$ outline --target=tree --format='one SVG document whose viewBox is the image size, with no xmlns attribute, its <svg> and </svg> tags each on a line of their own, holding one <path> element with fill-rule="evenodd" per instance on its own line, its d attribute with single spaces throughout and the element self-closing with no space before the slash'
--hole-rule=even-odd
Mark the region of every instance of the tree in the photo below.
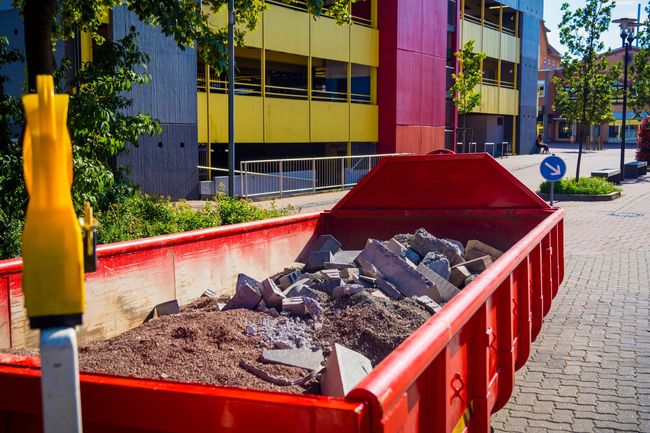
<svg viewBox="0 0 650 433">
<path fill-rule="evenodd" d="M 637 36 L 640 50 L 634 57 L 633 63 L 630 67 L 630 81 L 633 90 L 630 95 L 630 105 L 635 113 L 637 118 L 647 116 L 650 111 L 650 0 L 645 9 L 647 16 L 646 20 L 639 28 Z"/>
<path fill-rule="evenodd" d="M 469 40 L 464 45 L 461 50 L 454 54 L 457 60 L 459 67 L 459 74 L 452 74 L 453 84 L 451 90 L 454 96 L 453 101 L 462 117 L 463 143 L 466 143 L 466 115 L 481 105 L 481 93 L 479 87 L 482 78 L 481 69 L 481 63 L 486 57 L 485 52 L 474 52 L 474 40 Z"/>
<path fill-rule="evenodd" d="M 553 107 L 569 122 L 577 124 L 579 149 L 576 170 L 576 181 L 579 181 L 583 143 L 586 137 L 586 129 L 593 125 L 613 121 L 612 102 L 617 93 L 613 85 L 621 76 L 621 64 L 609 64 L 604 57 L 597 54 L 605 48 L 600 36 L 609 28 L 612 11 L 615 5 L 615 0 L 587 0 L 585 7 L 570 11 L 568 2 L 562 4 L 563 17 L 559 26 L 561 42 L 567 49 L 561 62 L 562 74 L 553 78 L 557 91 Z"/>
</svg>

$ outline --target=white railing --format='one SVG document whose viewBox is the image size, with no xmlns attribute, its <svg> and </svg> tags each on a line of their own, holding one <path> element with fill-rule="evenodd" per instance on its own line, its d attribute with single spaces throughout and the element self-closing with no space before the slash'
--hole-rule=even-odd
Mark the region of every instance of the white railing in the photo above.
<svg viewBox="0 0 650 433">
<path fill-rule="evenodd" d="M 240 169 L 234 172 L 235 195 L 248 198 L 269 198 L 297 194 L 314 193 L 330 190 L 350 188 L 355 185 L 375 166 L 385 157 L 409 155 L 408 153 L 310 158 L 302 158 L 244 161 L 240 162 Z M 227 192 L 227 180 L 228 170 L 203 166 L 197 166 L 199 170 L 207 174 L 209 181 L 201 182 L 201 196 L 208 196 L 220 191 Z"/>
</svg>

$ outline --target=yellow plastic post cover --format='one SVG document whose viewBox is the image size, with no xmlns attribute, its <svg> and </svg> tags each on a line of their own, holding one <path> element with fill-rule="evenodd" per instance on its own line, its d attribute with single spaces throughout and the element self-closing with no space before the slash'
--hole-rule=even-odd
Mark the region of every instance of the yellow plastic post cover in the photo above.
<svg viewBox="0 0 650 433">
<path fill-rule="evenodd" d="M 66 123 L 67 117 L 68 95 L 55 95 L 52 76 L 40 74 L 37 78 L 37 94 L 24 95 L 22 99 L 27 119 L 23 151 L 25 180 L 30 198 L 28 204 L 23 233 L 23 275 L 22 285 L 25 298 L 25 304 L 32 328 L 42 328 L 58 326 L 72 326 L 80 323 L 85 304 L 82 241 L 79 224 L 74 211 L 70 190 L 72 182 L 72 156 L 70 139 Z"/>
</svg>

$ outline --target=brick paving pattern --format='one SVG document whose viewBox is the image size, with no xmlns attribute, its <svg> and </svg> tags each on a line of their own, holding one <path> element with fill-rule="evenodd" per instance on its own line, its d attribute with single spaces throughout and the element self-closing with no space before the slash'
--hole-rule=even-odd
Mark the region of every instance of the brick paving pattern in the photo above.
<svg viewBox="0 0 650 433">
<path fill-rule="evenodd" d="M 567 211 L 565 230 L 566 261 L 565 279 L 537 341 L 533 345 L 530 359 L 518 373 L 514 394 L 506 407 L 493 416 L 493 426 L 497 432 L 586 432 L 650 432 L 650 181 L 624 185 L 624 197 L 611 202 L 597 203 L 560 203 Z M 532 177 L 532 173 L 520 173 L 523 178 Z"/>
</svg>

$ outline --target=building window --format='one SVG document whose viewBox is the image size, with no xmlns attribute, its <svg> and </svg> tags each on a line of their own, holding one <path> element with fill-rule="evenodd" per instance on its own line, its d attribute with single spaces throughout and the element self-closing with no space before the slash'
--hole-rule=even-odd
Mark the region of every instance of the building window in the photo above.
<svg viewBox="0 0 650 433">
<path fill-rule="evenodd" d="M 484 26 L 492 29 L 499 30 L 499 19 L 501 11 L 503 6 L 498 3 L 494 1 L 485 1 L 484 20 Z"/>
<path fill-rule="evenodd" d="M 498 82 L 498 65 L 499 61 L 491 57 L 487 57 L 483 62 L 483 84 L 491 85 L 496 86 Z"/>
<path fill-rule="evenodd" d="M 308 76 L 307 57 L 302 56 L 271 51 L 266 51 L 266 76 L 265 91 L 267 97 L 275 97 L 297 99 L 307 99 L 308 94 L 307 90 Z"/>
<path fill-rule="evenodd" d="M 501 72 L 500 83 L 502 87 L 515 88 L 515 72 L 516 64 L 507 61 L 501 60 Z"/>
<path fill-rule="evenodd" d="M 513 36 L 517 36 L 516 32 L 517 28 L 517 16 L 518 12 L 514 9 L 505 6 L 502 10 L 502 32 L 513 35 Z"/>
<path fill-rule="evenodd" d="M 371 74 L 373 68 L 369 66 L 356 64 L 351 64 L 351 103 L 359 103 L 368 104 L 372 103 L 372 85 Z"/>
<path fill-rule="evenodd" d="M 351 7 L 352 15 L 352 19 L 354 23 L 363 25 L 368 26 L 372 26 L 372 0 L 362 0 L 354 2 Z"/>
<path fill-rule="evenodd" d="M 252 96 L 261 96 L 261 50 L 256 48 L 240 47 L 235 48 L 235 92 L 237 95 Z M 228 89 L 228 79 L 226 71 L 219 74 L 212 68 L 210 68 L 210 93 L 227 93 Z M 197 63 L 197 90 L 203 92 L 206 90 L 206 65 L 200 58 Z"/>
<path fill-rule="evenodd" d="M 312 99 L 317 100 L 335 102 L 347 102 L 347 63 L 333 60 L 329 60 L 317 58 L 312 58 Z"/>
<path fill-rule="evenodd" d="M 481 0 L 465 0 L 463 14 L 465 20 L 479 24 L 481 23 L 481 18 L 482 14 L 481 9 Z"/>
<path fill-rule="evenodd" d="M 563 120 L 559 122 L 559 127 L 558 138 L 563 139 L 570 139 L 572 134 L 572 128 L 571 124 L 567 123 L 567 122 Z"/>
<path fill-rule="evenodd" d="M 537 84 L 538 93 L 538 97 L 541 98 L 545 97 L 545 84 L 546 84 L 545 80 L 538 80 L 538 86 Z"/>
</svg>

